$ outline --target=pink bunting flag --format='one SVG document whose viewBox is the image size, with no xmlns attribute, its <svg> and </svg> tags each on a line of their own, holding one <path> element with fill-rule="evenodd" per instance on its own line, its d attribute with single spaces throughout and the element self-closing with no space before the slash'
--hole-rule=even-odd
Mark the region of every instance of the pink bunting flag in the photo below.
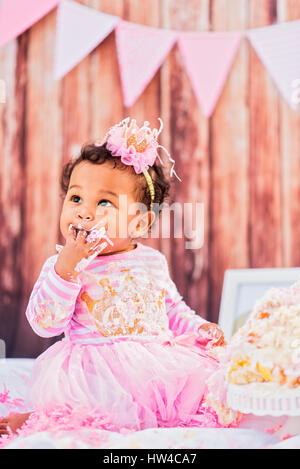
<svg viewBox="0 0 300 469">
<path fill-rule="evenodd" d="M 55 7 L 56 7 L 60 0 L 2 0 L 0 7 L 0 46 L 17 37 L 48 13 Z"/>
<path fill-rule="evenodd" d="M 159 29 L 122 21 L 116 26 L 116 40 L 124 101 L 126 107 L 132 106 L 152 79 L 170 51 L 177 39 L 177 33 L 169 30 Z"/>
<path fill-rule="evenodd" d="M 212 114 L 222 91 L 243 35 L 241 32 L 208 32 L 206 33 L 190 32 L 180 34 L 178 44 L 193 88 L 200 107 L 205 117 L 209 118 Z"/>
<path fill-rule="evenodd" d="M 55 79 L 60 79 L 79 63 L 83 59 L 112 32 L 119 20 L 118 17 L 102 13 L 94 9 L 85 6 L 73 1 L 65 0 L 59 5 L 57 19 L 56 46 L 54 73 Z"/>
<path fill-rule="evenodd" d="M 298 107 L 299 102 L 296 98 L 297 91 L 295 87 L 299 87 L 300 79 L 300 20 L 249 30 L 247 32 L 247 36 L 262 62 L 267 69 L 282 95 L 294 110 Z"/>
</svg>

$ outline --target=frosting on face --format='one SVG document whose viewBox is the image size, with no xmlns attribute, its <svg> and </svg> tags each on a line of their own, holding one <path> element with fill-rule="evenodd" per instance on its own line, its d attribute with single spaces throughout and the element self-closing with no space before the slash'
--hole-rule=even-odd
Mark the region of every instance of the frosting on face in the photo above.
<svg viewBox="0 0 300 469">
<path fill-rule="evenodd" d="M 75 267 L 75 272 L 81 272 L 86 269 L 86 268 L 98 254 L 102 252 L 108 245 L 108 242 L 112 247 L 114 243 L 111 240 L 106 234 L 106 231 L 104 226 L 98 229 L 100 222 L 89 232 L 88 233 L 86 239 L 88 243 L 93 243 L 97 241 L 100 242 L 93 247 L 91 247 L 91 250 L 94 251 L 91 255 L 86 258 L 81 259 L 81 260 Z M 73 227 L 77 230 L 84 230 L 83 226 L 80 224 L 76 227 L 70 223 L 69 228 L 69 232 Z M 60 245 L 56 245 L 56 249 L 58 253 L 64 248 Z M 100 244 L 101 239 L 106 239 L 101 243 Z"/>
</svg>

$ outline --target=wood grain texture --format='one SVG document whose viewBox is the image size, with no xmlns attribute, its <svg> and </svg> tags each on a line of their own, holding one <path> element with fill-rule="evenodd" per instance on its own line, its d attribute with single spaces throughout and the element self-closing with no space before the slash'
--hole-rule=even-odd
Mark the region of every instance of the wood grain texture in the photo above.
<svg viewBox="0 0 300 469">
<path fill-rule="evenodd" d="M 25 169 L 24 173 L 25 187 L 23 196 L 25 200 L 25 214 L 22 251 L 23 268 L 22 273 L 23 278 L 22 293 L 23 306 L 19 316 L 18 331 L 14 355 L 29 356 L 47 348 L 52 340 L 42 339 L 34 334 L 29 325 L 24 314 L 31 290 L 39 275 L 42 265 L 49 256 L 55 254 L 55 244 L 57 240 L 57 228 L 59 217 L 59 180 L 62 161 L 62 125 L 60 99 L 60 82 L 54 81 L 53 76 L 53 67 L 55 36 L 56 12 L 53 11 L 32 27 L 29 32 L 27 60 L 26 107 L 25 124 Z"/>
<path fill-rule="evenodd" d="M 300 246 L 299 242 L 300 236 L 300 226 L 299 222 L 300 216 L 300 207 L 299 203 L 300 197 L 300 187 L 299 183 L 300 165 L 300 111 L 294 111 L 282 100 L 280 100 L 280 144 L 282 168 L 282 193 L 283 215 L 283 225 L 282 229 L 283 235 L 283 266 L 300 266 Z M 292 21 L 300 18 L 300 2 L 296 0 L 281 0 L 278 4 L 278 22 Z"/>
<path fill-rule="evenodd" d="M 137 118 L 137 122 L 142 123 L 146 120 L 149 121 L 152 127 L 159 128 L 159 123 L 158 118 L 161 114 L 160 107 L 160 69 L 158 71 L 134 105 L 129 108 L 124 109 L 126 116 Z M 132 22 L 158 28 L 160 27 L 160 0 L 143 0 L 143 8 L 141 8 L 140 0 L 127 0 L 126 5 L 126 10 L 125 19 Z M 151 236 L 151 232 L 149 232 L 140 240 L 146 245 L 159 249 L 159 238 Z"/>
<path fill-rule="evenodd" d="M 0 211 L 0 313 L 1 331 L 0 338 L 5 339 L 7 356 L 11 356 L 15 345 L 20 315 L 22 308 L 22 258 L 24 211 L 24 191 L 25 187 L 24 174 L 25 170 L 24 159 L 24 125 L 27 41 L 27 36 L 25 33 L 20 39 L 11 42 L 0 49 L 0 60 L 1 78 L 5 81 L 6 102 L 0 105 Z"/>
<path fill-rule="evenodd" d="M 225 269 L 233 268 L 246 268 L 249 264 L 249 247 L 248 231 L 249 209 L 249 134 L 248 77 L 249 50 L 247 42 L 244 38 L 241 43 L 223 91 L 214 114 L 211 119 L 210 132 L 211 184 L 210 194 L 211 204 L 209 227 L 210 231 L 209 239 L 210 263 L 209 308 L 212 320 L 217 321 Z M 248 26 L 247 8 L 248 2 L 231 0 L 224 2 L 214 0 L 212 4 L 211 23 L 213 31 L 245 31 Z M 231 15 L 226 14 L 227 10 L 231 10 Z"/>
<path fill-rule="evenodd" d="M 281 162 L 279 132 L 280 119 L 279 112 L 279 96 L 277 88 L 271 79 L 266 69 L 255 52 L 251 47 L 250 52 L 250 95 L 249 99 L 250 107 L 250 216 L 249 224 L 250 234 L 250 267 L 278 267 L 283 265 L 282 232 L 282 196 L 281 173 Z M 275 0 L 253 0 L 249 5 L 249 27 L 254 28 L 276 23 L 277 19 L 277 5 Z"/>
<path fill-rule="evenodd" d="M 208 233 L 209 193 L 210 184 L 208 143 L 208 120 L 203 117 L 199 108 L 195 101 L 195 96 L 189 79 L 186 73 L 179 49 L 176 45 L 169 58 L 168 71 L 164 75 L 162 86 L 163 93 L 170 95 L 169 101 L 170 131 L 169 147 L 176 162 L 175 168 L 182 182 L 174 178 L 171 200 L 181 203 L 182 207 L 186 203 L 194 204 L 198 202 L 204 204 L 204 245 L 202 249 L 186 249 L 186 238 L 175 238 L 171 240 L 167 253 L 170 269 L 170 273 L 186 303 L 202 316 L 207 317 L 208 271 L 208 248 L 207 237 Z M 186 31 L 200 30 L 207 31 L 209 27 L 209 2 L 191 1 L 187 2 L 181 1 L 177 2 L 165 1 L 163 15 L 163 27 L 171 29 Z M 167 112 L 162 108 L 162 116 Z M 188 220 L 183 220 L 183 225 Z M 184 225 L 181 229 L 184 233 Z"/>
<path fill-rule="evenodd" d="M 59 165 L 59 170 L 71 158 L 77 156 L 80 152 L 81 146 L 89 140 L 91 129 L 91 124 L 92 120 L 91 115 L 91 72 L 90 68 L 91 58 L 91 53 L 69 72 L 58 84 L 60 87 L 60 97 L 62 129 L 61 133 L 62 145 L 62 161 Z M 57 223 L 57 236 L 59 244 L 63 244 L 63 239 Z M 89 7 L 89 1 L 85 0 L 81 0 L 77 2 Z M 60 209 L 63 202 L 64 196 L 63 192 L 60 192 Z"/>
<path fill-rule="evenodd" d="M 62 200 L 59 183 L 63 163 L 78 152 L 83 143 L 103 137 L 108 128 L 127 116 L 158 126 L 158 117 L 163 117 L 164 129 L 160 140 L 176 161 L 175 169 L 182 181 L 173 180 L 170 202 L 189 203 L 204 202 L 204 246 L 200 249 L 186 249 L 186 238 L 149 237 L 140 241 L 161 250 L 167 256 L 171 276 L 188 305 L 208 319 L 217 322 L 224 274 L 228 268 L 299 266 L 300 260 L 299 236 L 300 162 L 300 111 L 292 111 L 281 97 L 268 72 L 247 40 L 242 41 L 224 88 L 211 119 L 204 118 L 198 105 L 178 47 L 174 47 L 162 66 L 132 108 L 124 108 L 114 32 L 60 81 L 53 80 L 53 66 L 57 9 L 53 11 L 24 34 L 0 49 L 0 78 L 7 82 L 7 102 L 0 105 L 0 336 L 6 340 L 8 356 L 35 357 L 57 339 L 42 339 L 33 333 L 26 321 L 25 310 L 33 286 L 47 257 L 55 253 L 55 244 L 62 241 L 59 231 L 59 219 Z M 139 24 L 185 31 L 219 31 L 244 30 L 300 18 L 300 0 L 159 0 L 79 0 L 82 4 Z"/>
<path fill-rule="evenodd" d="M 121 87 L 121 84 L 115 39 L 115 33 L 113 32 L 92 52 L 91 57 L 90 91 L 91 113 L 91 138 L 96 139 L 103 138 L 108 129 L 125 117 Z M 94 0 L 92 6 L 102 12 L 124 18 L 126 7 L 124 0 L 117 0 L 113 2 L 109 0 Z"/>
</svg>

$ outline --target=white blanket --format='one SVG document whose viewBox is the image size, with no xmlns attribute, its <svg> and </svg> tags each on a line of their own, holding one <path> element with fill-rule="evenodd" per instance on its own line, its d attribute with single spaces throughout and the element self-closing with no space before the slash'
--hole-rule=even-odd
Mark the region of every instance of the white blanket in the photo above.
<svg viewBox="0 0 300 469">
<path fill-rule="evenodd" d="M 182 449 L 245 449 L 268 448 L 273 449 L 294 448 L 300 448 L 300 418 L 288 418 L 258 417 L 250 415 L 244 417 L 239 427 L 227 429 L 223 428 L 218 429 L 212 428 L 155 428 L 126 434 L 97 430 L 99 436 L 93 442 L 91 437 L 79 439 L 77 434 L 67 431 L 54 433 L 49 431 L 40 432 L 26 437 L 17 437 L 5 447 L 9 449 L 48 449 L 75 448 L 136 449 L 167 449 L 171 448 Z M 24 399 L 26 395 L 26 378 L 30 373 L 34 360 L 28 359 L 6 359 L 0 361 L 0 396 L 4 394 L 5 389 L 9 390 L 10 401 L 0 403 L 0 416 L 4 416 L 13 411 L 19 411 L 13 408 L 8 404 L 14 399 Z M 20 413 L 30 409 L 30 404 L 25 401 L 26 408 L 19 409 Z"/>
</svg>

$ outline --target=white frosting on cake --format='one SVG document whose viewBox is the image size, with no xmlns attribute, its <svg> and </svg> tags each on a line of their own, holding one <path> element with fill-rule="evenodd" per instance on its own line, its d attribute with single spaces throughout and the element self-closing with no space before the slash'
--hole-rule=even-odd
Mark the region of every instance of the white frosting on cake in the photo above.
<svg viewBox="0 0 300 469">
<path fill-rule="evenodd" d="M 226 378 L 227 382 L 238 385 L 245 385 L 251 383 L 272 383 L 289 388 L 296 388 L 300 386 L 300 280 L 289 288 L 271 288 L 255 305 L 252 313 L 246 324 L 238 330 L 229 343 L 226 354 L 229 358 L 226 367 Z"/>
</svg>

